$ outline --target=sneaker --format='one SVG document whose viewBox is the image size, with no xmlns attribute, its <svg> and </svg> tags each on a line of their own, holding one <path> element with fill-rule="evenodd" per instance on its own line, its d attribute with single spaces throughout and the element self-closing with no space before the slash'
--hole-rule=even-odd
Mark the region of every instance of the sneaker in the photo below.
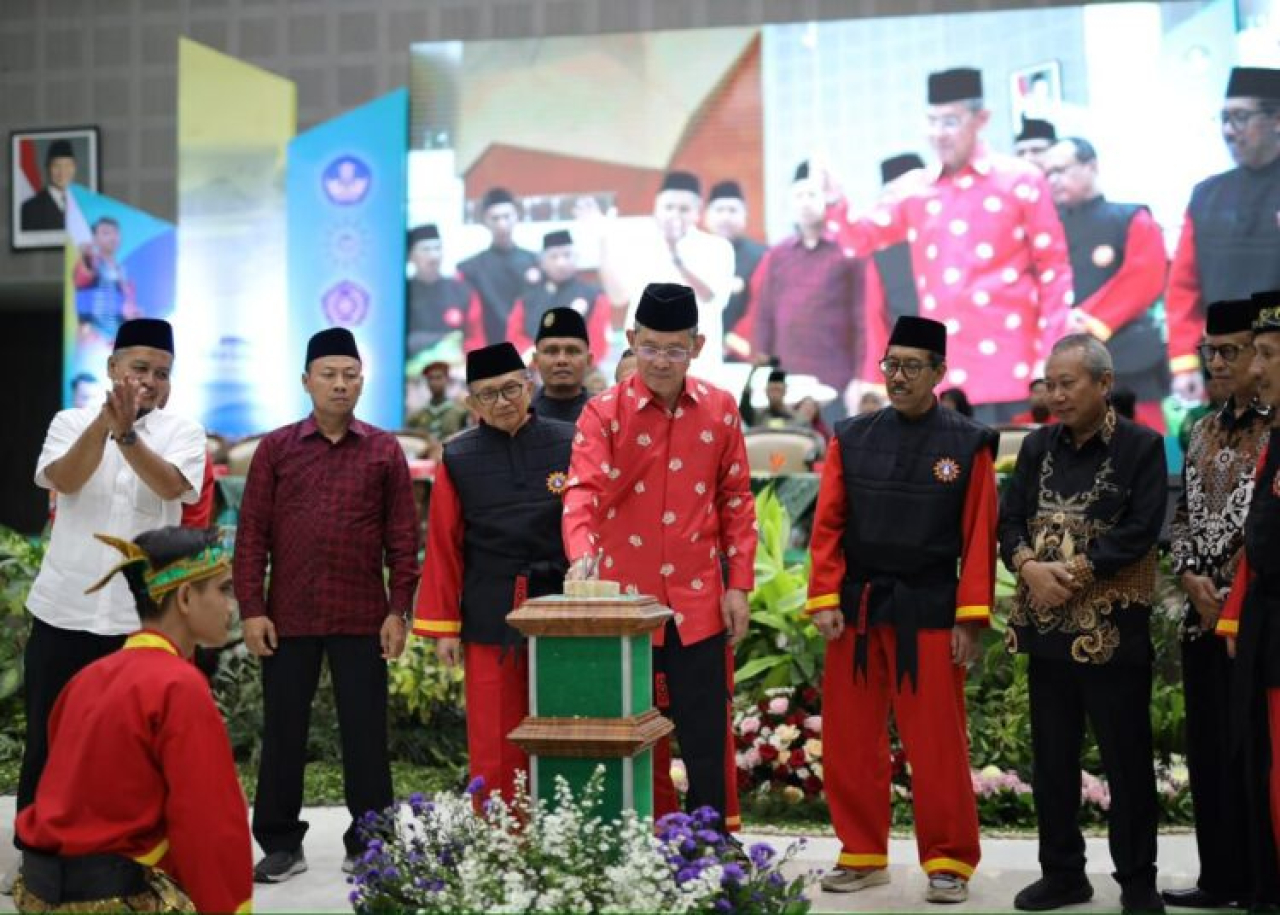
<svg viewBox="0 0 1280 915">
<path fill-rule="evenodd" d="M 1086 877 L 1082 874 L 1045 876 L 1026 887 L 1016 895 L 1014 902 L 1015 908 L 1022 911 L 1048 911 L 1071 905 L 1087 902 L 1093 897 L 1093 889 Z"/>
<path fill-rule="evenodd" d="M 837 867 L 821 879 L 821 889 L 826 892 L 839 893 L 853 893 L 876 886 L 884 885 L 890 883 L 890 874 L 886 868 L 868 869 L 857 869 Z"/>
<path fill-rule="evenodd" d="M 278 851 L 267 854 L 254 867 L 254 881 L 258 883 L 282 883 L 294 876 L 306 872 L 308 867 L 303 851 L 301 848 L 291 851 Z"/>
<path fill-rule="evenodd" d="M 960 877 L 949 873 L 937 873 L 930 876 L 924 899 L 931 903 L 964 903 L 968 898 L 967 881 Z"/>
<path fill-rule="evenodd" d="M 0 874 L 0 895 L 8 896 L 12 896 L 17 879 L 20 875 L 20 865 L 15 862 L 12 866 Z"/>
<path fill-rule="evenodd" d="M 355 873 L 359 856 L 355 854 L 347 853 L 342 860 L 341 869 L 343 873 L 350 875 Z"/>
</svg>

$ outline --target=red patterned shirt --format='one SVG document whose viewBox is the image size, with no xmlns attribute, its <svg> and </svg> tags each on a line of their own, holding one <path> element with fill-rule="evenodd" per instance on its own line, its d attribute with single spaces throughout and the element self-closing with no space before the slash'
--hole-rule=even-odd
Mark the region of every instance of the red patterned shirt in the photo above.
<svg viewBox="0 0 1280 915">
<path fill-rule="evenodd" d="M 568 559 L 599 555 L 599 578 L 620 582 L 625 592 L 651 595 L 674 611 L 682 644 L 689 645 L 724 630 L 719 601 L 723 591 L 720 555 L 728 559 L 728 587 L 748 591 L 753 587 L 757 532 L 745 445 L 735 400 L 729 393 L 689 377 L 673 411 L 667 409 L 636 375 L 588 402 L 578 422 L 565 501 L 563 532 Z M 654 636 L 661 645 L 661 629 Z"/>
<path fill-rule="evenodd" d="M 408 468 L 404 453 L 394 435 L 355 419 L 346 435 L 335 444 L 324 437 L 312 416 L 266 435 L 255 453 L 245 485 L 235 551 L 234 580 L 242 618 L 270 616 L 280 637 L 377 633 L 388 613 L 410 612 L 417 578 L 417 523 Z M 384 566 L 390 570 L 389 591 L 383 575 Z M 265 587 L 270 559 L 270 587 Z"/>
<path fill-rule="evenodd" d="M 829 226 L 850 256 L 866 256 L 879 249 L 905 241 L 910 244 L 922 315 L 948 325 L 948 385 L 963 387 L 974 403 L 1023 401 L 1029 380 L 1038 377 L 1051 344 L 1064 334 L 1072 299 L 1072 275 L 1065 236 L 1045 179 L 1033 166 L 981 150 L 970 164 L 953 173 L 931 172 L 927 180 L 899 200 L 877 204 L 866 217 L 850 214 L 844 201 L 828 208 Z"/>
</svg>

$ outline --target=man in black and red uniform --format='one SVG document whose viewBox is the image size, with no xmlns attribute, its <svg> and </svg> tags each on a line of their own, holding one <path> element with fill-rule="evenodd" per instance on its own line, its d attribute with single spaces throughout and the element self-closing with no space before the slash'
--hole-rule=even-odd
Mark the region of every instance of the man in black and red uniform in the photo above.
<svg viewBox="0 0 1280 915">
<path fill-rule="evenodd" d="M 1248 298 L 1254 291 L 1280 287 L 1280 122 L 1280 70 L 1240 67 L 1232 69 L 1221 114 L 1222 135 L 1237 167 L 1205 179 L 1192 190 L 1170 274 L 1166 301 L 1170 362 L 1176 392 L 1188 400 L 1201 400 L 1205 390 L 1198 351 L 1207 302 Z"/>
<path fill-rule="evenodd" d="M 486 192 L 480 203 L 480 217 L 491 235 L 491 246 L 459 263 L 458 270 L 464 280 L 480 297 L 482 308 L 483 341 L 491 344 L 504 341 L 510 312 L 526 285 L 541 282 L 542 276 L 535 253 L 515 245 L 514 230 L 520 216 L 515 197 L 505 188 L 495 187 Z"/>
<path fill-rule="evenodd" d="M 481 422 L 447 442 L 431 496 L 426 557 L 415 609 L 413 634 L 436 639 L 436 653 L 447 666 L 465 665 L 468 747 L 471 775 L 484 779 L 484 794 L 497 791 L 510 802 L 518 772 L 527 768 L 527 755 L 506 737 L 528 714 L 528 661 L 519 633 L 506 623 L 506 615 L 528 598 L 560 592 L 567 567 L 561 536 L 562 503 L 575 428 L 570 424 L 540 417 L 529 409 L 533 390 L 528 371 L 513 345 L 504 342 L 467 353 L 468 404 Z"/>
<path fill-rule="evenodd" d="M 540 266 L 540 280 L 525 287 L 514 305 L 507 323 L 506 339 L 523 355 L 532 349 L 539 335 L 545 315 L 554 309 L 569 308 L 581 316 L 586 325 L 591 352 L 598 360 L 607 353 L 610 325 L 610 305 L 601 288 L 582 279 L 577 272 L 573 239 L 568 230 L 557 230 L 544 235 Z"/>
<path fill-rule="evenodd" d="M 465 341 L 477 341 L 483 333 L 479 296 L 459 280 L 441 275 L 442 243 L 437 225 L 427 224 L 416 227 L 410 232 L 408 242 L 408 259 L 414 273 L 408 282 L 407 354 L 410 359 L 437 344 L 450 333 L 461 333 Z"/>
<path fill-rule="evenodd" d="M 891 707 L 912 768 L 919 861 L 928 875 L 927 902 L 962 903 L 980 856 L 978 820 L 970 775 L 964 706 L 965 667 L 978 656 L 978 629 L 989 622 L 994 593 L 996 518 L 993 431 L 940 406 L 933 391 L 946 375 L 946 326 L 933 320 L 908 316 L 897 320 L 881 365 L 892 406 L 838 423 L 824 465 L 811 542 L 813 569 L 806 609 L 828 644 L 823 682 L 826 793 L 841 846 L 836 868 L 821 881 L 826 892 L 853 892 L 889 882 L 887 851 L 890 822 L 888 714 Z"/>
<path fill-rule="evenodd" d="M 1137 395 L 1137 420 L 1163 433 L 1164 423 L 1161 403 L 1170 386 L 1166 349 L 1160 328 L 1151 311 L 1164 290 L 1168 261 L 1161 230 L 1144 205 L 1115 203 L 1105 198 L 1098 185 L 1098 160 L 1095 148 L 1085 139 L 1074 137 L 1059 141 L 1044 154 L 1043 165 L 1067 239 L 1074 286 L 1072 322 L 1105 343 L 1113 358 L 1116 389 L 1127 389 Z"/>
</svg>

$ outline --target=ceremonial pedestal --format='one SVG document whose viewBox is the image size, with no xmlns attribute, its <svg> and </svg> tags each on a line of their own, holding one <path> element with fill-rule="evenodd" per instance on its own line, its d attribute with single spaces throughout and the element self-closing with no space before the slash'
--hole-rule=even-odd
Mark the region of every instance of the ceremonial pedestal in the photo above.
<svg viewBox="0 0 1280 915">
<path fill-rule="evenodd" d="M 627 808 L 644 817 L 653 816 L 653 745 L 672 730 L 672 724 L 653 707 L 651 632 L 666 623 L 673 613 L 651 597 L 554 595 L 532 599 L 506 617 L 509 623 L 528 638 L 529 716 L 508 736 L 530 755 L 530 794 L 535 798 L 554 799 L 555 776 L 563 776 L 577 795 L 599 765 L 605 768 L 601 815 L 608 821 Z M 571 588 L 608 583 L 567 583 Z"/>
</svg>

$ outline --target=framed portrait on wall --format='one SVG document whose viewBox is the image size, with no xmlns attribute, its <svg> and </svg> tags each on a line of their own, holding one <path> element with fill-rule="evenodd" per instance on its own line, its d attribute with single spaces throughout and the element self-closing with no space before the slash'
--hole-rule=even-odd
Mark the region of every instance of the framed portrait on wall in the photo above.
<svg viewBox="0 0 1280 915">
<path fill-rule="evenodd" d="M 1011 121 L 1016 132 L 1024 117 L 1051 121 L 1063 100 L 1062 87 L 1061 64 L 1055 59 L 1012 71 L 1010 78 Z"/>
<path fill-rule="evenodd" d="M 10 136 L 10 245 L 15 250 L 56 248 L 63 245 L 67 190 L 74 182 L 96 192 L 100 190 L 99 133 L 97 127 L 70 127 L 50 129 L 13 131 Z"/>
</svg>

